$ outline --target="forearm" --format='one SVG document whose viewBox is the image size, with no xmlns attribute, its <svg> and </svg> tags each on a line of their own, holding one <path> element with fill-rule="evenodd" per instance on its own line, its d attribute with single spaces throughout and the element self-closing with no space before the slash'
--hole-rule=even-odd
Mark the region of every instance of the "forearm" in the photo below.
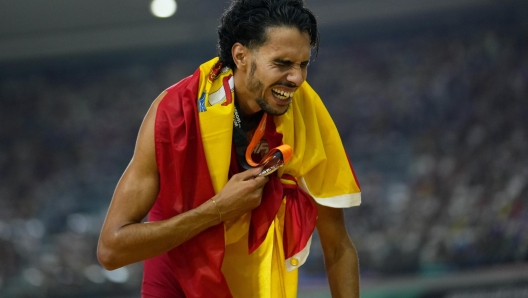
<svg viewBox="0 0 528 298">
<path fill-rule="evenodd" d="M 317 226 L 324 254 L 325 262 L 325 266 L 330 287 L 333 298 L 342 297 L 359 297 L 359 267 L 357 253 L 350 239 L 346 229 L 343 210 L 338 208 L 334 208 L 318 205 L 318 215 Z"/>
<path fill-rule="evenodd" d="M 359 297 L 359 264 L 356 250 L 352 244 L 350 243 L 339 248 L 332 252 L 325 253 L 325 266 L 331 292 L 333 298 L 342 297 Z"/>
<path fill-rule="evenodd" d="M 211 199 L 197 208 L 163 221 L 156 222 L 132 223 L 125 225 L 118 229 L 113 233 L 109 233 L 102 237 L 98 247 L 98 256 L 102 264 L 109 270 L 115 269 L 129 264 L 148 259 L 168 251 L 192 238 L 208 228 L 220 223 L 218 212 Z"/>
</svg>

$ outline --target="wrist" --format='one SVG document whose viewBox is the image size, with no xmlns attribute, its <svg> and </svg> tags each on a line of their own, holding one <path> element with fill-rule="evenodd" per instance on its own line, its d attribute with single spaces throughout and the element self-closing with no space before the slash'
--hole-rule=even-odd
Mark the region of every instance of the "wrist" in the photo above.
<svg viewBox="0 0 528 298">
<path fill-rule="evenodd" d="M 217 202 L 216 203 L 215 197 L 211 198 L 210 201 L 212 201 L 218 214 L 218 218 L 220 224 L 221 223 L 223 222 L 222 213 Z"/>
</svg>

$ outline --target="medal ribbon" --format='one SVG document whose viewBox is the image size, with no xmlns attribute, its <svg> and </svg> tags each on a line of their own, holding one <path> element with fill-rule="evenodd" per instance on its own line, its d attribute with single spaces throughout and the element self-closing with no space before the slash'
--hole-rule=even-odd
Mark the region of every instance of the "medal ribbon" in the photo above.
<svg viewBox="0 0 528 298">
<path fill-rule="evenodd" d="M 267 113 L 263 113 L 262 117 L 249 143 L 247 139 L 247 134 L 242 127 L 241 118 L 235 103 L 234 112 L 233 124 L 235 132 L 239 134 L 239 137 L 234 137 L 236 147 L 237 159 L 243 168 L 248 169 L 262 165 L 266 163 L 272 155 L 279 151 L 282 153 L 282 159 L 285 164 L 292 158 L 292 148 L 288 145 L 283 144 L 272 149 L 263 157 L 260 163 L 253 161 L 252 157 L 252 153 L 259 143 L 265 133 L 267 118 Z M 243 137 L 244 143 L 242 140 L 240 137 Z"/>
</svg>

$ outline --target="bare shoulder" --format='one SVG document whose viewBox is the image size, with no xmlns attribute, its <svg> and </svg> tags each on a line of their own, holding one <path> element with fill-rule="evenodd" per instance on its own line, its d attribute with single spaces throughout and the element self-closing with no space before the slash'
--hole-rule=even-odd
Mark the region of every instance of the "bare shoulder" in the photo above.
<svg viewBox="0 0 528 298">
<path fill-rule="evenodd" d="M 140 128 L 134 152 L 134 156 L 131 162 L 152 162 L 152 158 L 154 158 L 154 164 L 155 162 L 155 149 L 154 140 L 156 117 L 157 110 L 160 103 L 163 99 L 167 93 L 167 91 L 163 91 L 152 103 L 147 113 L 144 118 Z"/>
</svg>

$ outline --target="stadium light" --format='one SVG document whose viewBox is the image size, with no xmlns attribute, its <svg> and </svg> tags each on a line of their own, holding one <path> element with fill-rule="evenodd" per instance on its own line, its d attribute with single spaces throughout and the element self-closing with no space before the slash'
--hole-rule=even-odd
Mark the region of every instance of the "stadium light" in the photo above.
<svg viewBox="0 0 528 298">
<path fill-rule="evenodd" d="M 150 7 L 151 13 L 155 16 L 161 18 L 167 18 L 171 16 L 176 12 L 177 8 L 177 4 L 175 0 L 152 0 Z"/>
</svg>

